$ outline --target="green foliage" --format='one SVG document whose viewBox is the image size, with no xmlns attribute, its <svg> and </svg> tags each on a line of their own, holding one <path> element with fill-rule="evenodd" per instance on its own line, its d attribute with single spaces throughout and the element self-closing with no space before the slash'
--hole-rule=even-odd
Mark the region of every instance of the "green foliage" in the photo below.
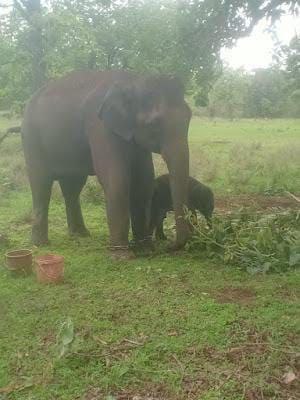
<svg viewBox="0 0 300 400">
<path fill-rule="evenodd" d="M 251 77 L 241 70 L 239 71 L 235 71 L 228 69 L 223 71 L 222 75 L 219 78 L 214 85 L 209 96 L 209 114 L 211 117 L 218 116 L 230 118 L 237 118 L 245 116 L 246 101 Z"/>
<path fill-rule="evenodd" d="M 200 0 L 180 0 L 178 8 L 178 17 L 179 45 L 184 59 L 183 68 L 185 65 L 187 69 L 193 71 L 193 78 L 198 85 L 207 93 L 211 87 L 212 82 L 218 74 L 220 59 L 219 57 L 220 49 L 225 46 L 232 46 L 238 38 L 248 35 L 258 21 L 262 18 L 266 17 L 273 22 L 277 19 L 284 13 L 289 5 L 291 9 L 298 10 L 299 8 L 298 2 L 294 0 L 280 1 L 273 0 L 263 1 L 252 0 L 242 1 L 232 1 L 228 0 L 222 1 Z"/>
<path fill-rule="evenodd" d="M 267 117 L 269 118 L 280 117 L 284 114 L 287 101 L 288 92 L 287 91 L 287 81 L 285 72 L 273 68 L 269 69 L 256 71 L 249 88 L 245 112 L 247 117 Z"/>
<path fill-rule="evenodd" d="M 210 230 L 205 229 L 204 223 L 194 226 L 195 232 L 193 241 L 190 247 L 193 250 L 201 251 L 205 250 L 209 257 L 218 259 L 227 264 L 233 264 L 246 269 L 249 273 L 266 272 L 285 272 L 291 268 L 300 267 L 300 237 L 299 233 L 300 221 L 300 213 L 295 211 L 288 211 L 284 212 L 264 215 L 253 210 L 242 209 L 238 214 L 215 216 L 213 220 L 213 228 Z"/>
<path fill-rule="evenodd" d="M 18 48 L 16 43 L 4 40 L 0 32 L 0 52 L 1 56 L 0 67 L 0 109 L 4 109 L 19 101 L 23 102 L 30 94 L 30 66 L 29 59 L 26 53 Z"/>
<path fill-rule="evenodd" d="M 300 38 L 296 36 L 292 40 L 289 46 L 284 47 L 287 75 L 289 92 L 290 116 L 300 116 Z"/>
<path fill-rule="evenodd" d="M 286 46 L 283 48 L 286 65 L 290 86 L 295 90 L 300 90 L 300 37 L 295 36 L 291 41 L 289 46 Z"/>
<path fill-rule="evenodd" d="M 269 68 L 256 70 L 254 73 L 247 73 L 242 70 L 233 70 L 226 68 L 214 83 L 210 91 L 208 104 L 197 102 L 198 98 L 198 94 L 195 95 L 195 103 L 199 106 L 207 106 L 206 114 L 212 117 L 239 118 L 243 117 L 250 118 L 278 118 L 286 116 L 300 117 L 300 106 L 299 108 L 300 91 L 294 83 L 289 72 L 279 68 L 280 64 Z"/>
<path fill-rule="evenodd" d="M 89 68 L 98 69 L 125 68 L 141 71 L 176 73 L 186 82 L 192 82 L 197 85 L 196 96 L 197 104 L 203 106 L 207 104 L 208 92 L 220 71 L 220 50 L 222 46 L 230 46 L 240 37 L 248 34 L 256 23 L 265 16 L 277 18 L 286 11 L 285 4 L 296 7 L 295 1 L 218 1 L 204 0 L 194 1 L 154 0 L 150 2 L 145 0 L 135 0 L 128 2 L 85 0 L 52 0 L 44 6 L 37 0 L 16 0 L 6 14 L 1 15 L 0 44 L 1 57 L 0 68 L 0 106 L 12 105 L 14 101 L 23 103 L 33 91 L 47 79 L 59 76 L 71 70 Z"/>
</svg>

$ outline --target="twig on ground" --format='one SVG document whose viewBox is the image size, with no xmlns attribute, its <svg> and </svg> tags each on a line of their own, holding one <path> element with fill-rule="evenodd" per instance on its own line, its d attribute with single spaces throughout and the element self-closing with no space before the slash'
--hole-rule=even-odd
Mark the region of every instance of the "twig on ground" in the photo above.
<svg viewBox="0 0 300 400">
<path fill-rule="evenodd" d="M 126 342 L 127 342 L 134 345 L 138 346 L 142 346 L 144 344 L 139 342 L 138 342 L 128 339 L 124 338 L 123 341 Z"/>
<path fill-rule="evenodd" d="M 289 195 L 295 200 L 300 203 L 300 198 L 299 198 L 290 192 L 288 191 L 285 192 Z"/>
</svg>

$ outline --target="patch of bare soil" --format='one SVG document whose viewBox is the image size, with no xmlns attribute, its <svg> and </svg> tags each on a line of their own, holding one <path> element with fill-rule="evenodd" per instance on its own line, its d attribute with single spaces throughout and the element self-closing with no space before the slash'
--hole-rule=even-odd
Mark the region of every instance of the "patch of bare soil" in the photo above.
<svg viewBox="0 0 300 400">
<path fill-rule="evenodd" d="M 114 400 L 175 400 L 179 399 L 175 394 L 173 395 L 169 393 L 169 391 L 162 385 L 158 384 L 154 386 L 152 384 L 148 389 L 146 384 L 146 388 L 126 388 L 116 391 L 111 390 L 111 395 Z M 90 388 L 82 398 L 82 400 L 104 400 L 109 394 L 104 392 L 99 388 Z"/>
<path fill-rule="evenodd" d="M 261 389 L 247 389 L 245 392 L 245 400 L 262 400 L 264 399 L 264 395 Z"/>
<path fill-rule="evenodd" d="M 105 395 L 103 391 L 99 388 L 89 388 L 86 393 L 85 393 L 81 399 L 84 400 L 94 400 L 103 399 Z"/>
<path fill-rule="evenodd" d="M 209 389 L 211 386 L 211 382 L 204 372 L 202 372 L 202 375 L 200 372 L 196 378 L 189 376 L 184 377 L 183 381 L 182 382 L 182 390 L 183 394 L 181 398 L 184 399 L 196 399 L 200 398 L 199 396 Z"/>
<path fill-rule="evenodd" d="M 270 210 L 275 208 L 278 209 L 300 209 L 299 203 L 291 197 L 283 196 L 267 196 L 250 194 L 248 195 L 224 196 L 220 197 L 216 197 L 215 202 L 215 211 L 218 213 L 225 213 L 229 212 L 234 211 L 242 207 L 246 207 L 254 209 L 260 211 Z M 296 196 L 299 197 L 299 195 Z"/>
<path fill-rule="evenodd" d="M 276 292 L 276 295 L 280 297 L 293 302 L 297 302 L 300 301 L 300 287 L 295 288 L 297 287 L 292 288 L 288 285 L 283 285 L 279 287 Z"/>
<path fill-rule="evenodd" d="M 251 289 L 247 288 L 227 287 L 222 289 L 221 289 L 214 293 L 213 296 L 217 302 L 222 303 L 220 304 L 232 303 L 236 303 L 242 305 L 246 305 L 250 304 L 255 300 L 256 296 L 255 292 Z"/>
</svg>

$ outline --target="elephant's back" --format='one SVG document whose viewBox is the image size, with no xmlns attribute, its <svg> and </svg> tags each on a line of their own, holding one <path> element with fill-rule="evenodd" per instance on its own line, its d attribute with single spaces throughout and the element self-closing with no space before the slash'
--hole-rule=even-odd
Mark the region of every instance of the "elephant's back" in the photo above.
<svg viewBox="0 0 300 400">
<path fill-rule="evenodd" d="M 34 142 L 39 144 L 39 151 L 44 155 L 45 160 L 57 176 L 62 171 L 73 171 L 77 168 L 81 170 L 88 170 L 89 175 L 93 173 L 90 151 L 88 141 L 82 130 L 82 105 L 91 92 L 97 88 L 101 91 L 105 91 L 110 85 L 117 81 L 130 78 L 131 73 L 124 71 L 76 71 L 56 80 L 48 83 L 34 94 L 27 104 L 22 125 L 22 134 L 24 142 Z"/>
<path fill-rule="evenodd" d="M 118 70 L 100 71 L 89 70 L 85 71 L 73 71 L 62 77 L 47 83 L 44 87 L 34 94 L 32 100 L 42 97 L 68 96 L 72 94 L 81 98 L 84 94 L 88 94 L 90 91 L 103 84 L 109 84 L 122 79 L 127 79 L 133 76 L 132 72 Z"/>
<path fill-rule="evenodd" d="M 30 130 L 38 132 L 45 137 L 47 134 L 42 132 L 48 129 L 52 129 L 52 135 L 59 134 L 68 136 L 72 131 L 74 136 L 80 126 L 79 121 L 82 116 L 81 109 L 84 102 L 88 97 L 90 93 L 97 89 L 100 92 L 105 92 L 114 82 L 131 78 L 132 74 L 126 71 L 76 71 L 70 73 L 63 77 L 48 83 L 36 92 L 28 102 L 24 113 L 23 126 L 30 126 Z"/>
</svg>

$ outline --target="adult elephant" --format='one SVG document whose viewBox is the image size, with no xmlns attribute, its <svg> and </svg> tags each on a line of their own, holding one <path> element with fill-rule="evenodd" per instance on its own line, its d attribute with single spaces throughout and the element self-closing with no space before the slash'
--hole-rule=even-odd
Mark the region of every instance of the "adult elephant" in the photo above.
<svg viewBox="0 0 300 400">
<path fill-rule="evenodd" d="M 174 78 L 163 76 L 146 77 L 125 71 L 87 71 L 72 73 L 45 86 L 35 93 L 27 105 L 21 129 L 24 153 L 31 187 L 34 213 L 32 232 L 33 243 L 39 245 L 48 241 L 48 209 L 53 181 L 58 179 L 65 200 L 68 225 L 71 234 L 87 234 L 82 215 L 79 197 L 88 175 L 97 175 L 99 181 L 103 186 L 105 194 L 107 215 L 110 233 L 111 249 L 117 257 L 129 257 L 128 240 L 130 216 L 135 241 L 145 240 L 147 236 L 154 175 L 152 159 L 152 152 L 160 153 L 167 164 L 170 175 L 172 194 L 176 219 L 176 227 L 177 237 L 174 246 L 178 248 L 184 245 L 189 235 L 189 228 L 183 217 L 183 207 L 186 202 L 189 171 L 189 154 L 187 136 L 191 113 L 184 99 L 183 86 Z"/>
</svg>

